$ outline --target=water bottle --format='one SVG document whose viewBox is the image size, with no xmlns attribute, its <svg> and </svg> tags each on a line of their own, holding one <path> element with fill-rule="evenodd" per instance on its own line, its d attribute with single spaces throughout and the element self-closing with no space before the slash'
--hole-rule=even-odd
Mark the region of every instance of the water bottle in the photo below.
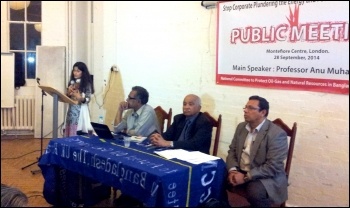
<svg viewBox="0 0 350 208">
<path fill-rule="evenodd" d="M 99 115 L 98 123 L 103 124 L 104 124 L 104 120 L 102 114 L 100 117 Z"/>
</svg>

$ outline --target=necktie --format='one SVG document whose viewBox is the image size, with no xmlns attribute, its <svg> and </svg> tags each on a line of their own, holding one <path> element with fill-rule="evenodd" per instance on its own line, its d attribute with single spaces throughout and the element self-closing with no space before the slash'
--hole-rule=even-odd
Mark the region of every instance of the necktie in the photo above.
<svg viewBox="0 0 350 208">
<path fill-rule="evenodd" d="M 186 140 L 188 139 L 189 127 L 191 123 L 191 120 L 187 120 L 184 128 L 180 136 L 179 140 Z"/>
</svg>

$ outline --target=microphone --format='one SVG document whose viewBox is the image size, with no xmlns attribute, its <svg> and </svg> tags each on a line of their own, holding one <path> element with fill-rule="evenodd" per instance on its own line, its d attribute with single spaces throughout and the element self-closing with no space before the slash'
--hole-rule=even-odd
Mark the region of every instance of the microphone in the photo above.
<svg viewBox="0 0 350 208">
<path fill-rule="evenodd" d="M 70 85 L 79 84 L 81 81 L 80 77 L 79 79 L 74 80 L 74 79 L 70 81 Z"/>
<path fill-rule="evenodd" d="M 72 79 L 70 82 L 70 86 L 72 86 L 74 90 L 78 90 L 79 88 L 80 83 L 81 79 L 80 78 L 78 79 Z"/>
</svg>

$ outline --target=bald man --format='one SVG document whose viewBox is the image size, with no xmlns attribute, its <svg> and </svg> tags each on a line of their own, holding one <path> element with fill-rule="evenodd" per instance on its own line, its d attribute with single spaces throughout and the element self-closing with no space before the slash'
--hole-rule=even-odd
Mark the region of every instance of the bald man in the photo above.
<svg viewBox="0 0 350 208">
<path fill-rule="evenodd" d="M 169 128 L 163 134 L 155 133 L 151 135 L 150 139 L 152 144 L 159 147 L 168 147 L 178 149 L 183 149 L 193 151 L 199 151 L 204 153 L 209 154 L 210 147 L 211 143 L 212 131 L 213 127 L 208 118 L 201 112 L 201 100 L 198 96 L 193 94 L 190 94 L 184 97 L 183 104 L 183 113 L 174 116 L 173 122 Z"/>
</svg>

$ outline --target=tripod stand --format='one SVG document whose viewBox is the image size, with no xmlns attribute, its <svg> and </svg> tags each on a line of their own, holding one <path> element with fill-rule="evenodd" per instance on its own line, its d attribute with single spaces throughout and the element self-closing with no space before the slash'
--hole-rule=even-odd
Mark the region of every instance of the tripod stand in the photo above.
<svg viewBox="0 0 350 208">
<path fill-rule="evenodd" d="M 38 163 L 39 159 L 42 157 L 43 145 L 43 113 L 44 109 L 43 100 L 44 96 L 46 96 L 46 94 L 44 90 L 42 88 L 41 92 L 42 90 L 41 105 L 41 136 L 40 141 L 41 139 L 40 152 L 40 157 L 36 159 L 38 160 L 28 165 L 21 168 L 23 171 L 26 168 L 35 164 Z M 34 174 L 42 171 L 40 170 L 32 170 L 31 173 Z M 38 85 L 40 85 L 40 78 L 36 78 Z"/>
</svg>

